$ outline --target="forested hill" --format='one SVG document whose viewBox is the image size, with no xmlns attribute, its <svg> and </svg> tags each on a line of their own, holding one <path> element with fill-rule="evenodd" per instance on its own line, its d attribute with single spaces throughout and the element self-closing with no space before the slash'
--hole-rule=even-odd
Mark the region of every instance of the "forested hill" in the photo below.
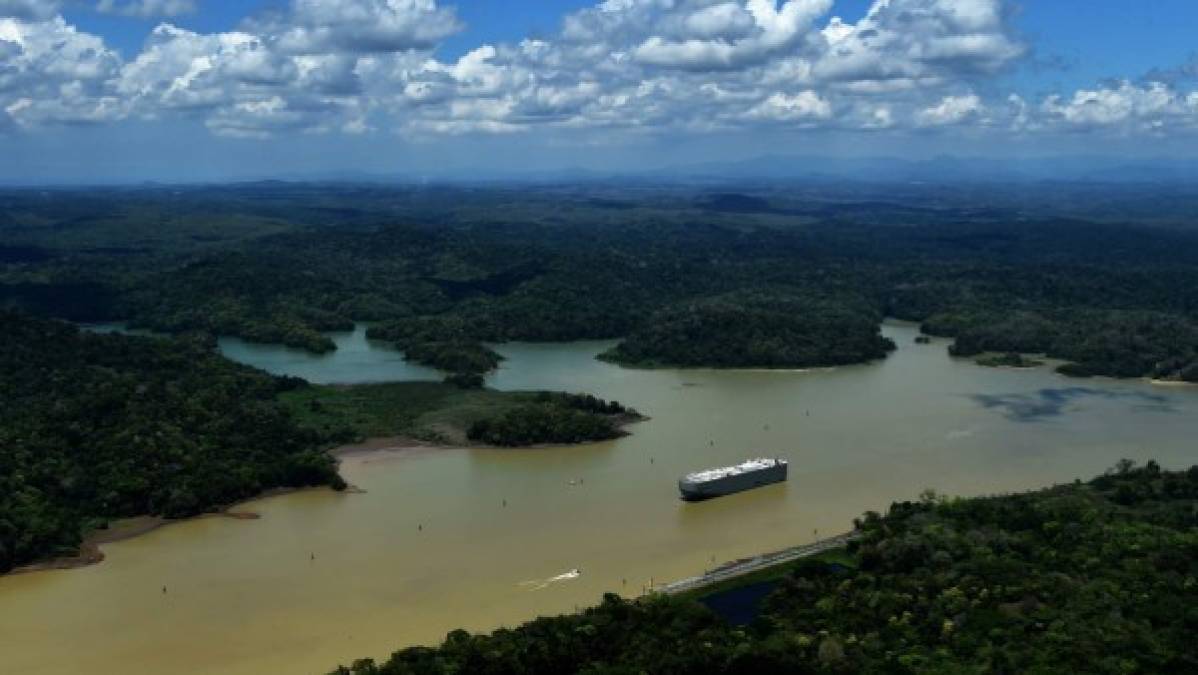
<svg viewBox="0 0 1198 675">
<path fill-rule="evenodd" d="M 1151 191 L 1114 190 L 1102 200 L 1105 218 L 1089 205 L 1098 188 L 1027 186 L 1008 194 L 1000 187 L 909 187 L 758 186 L 743 193 L 694 188 L 531 186 L 468 189 L 282 184 L 163 190 L 70 193 L 0 192 L 0 304 L 76 319 L 126 319 L 136 326 L 171 332 L 202 331 L 322 351 L 334 348 L 322 331 L 347 328 L 355 321 L 377 321 L 373 333 L 408 350 L 413 359 L 454 369 L 466 383 L 498 362 L 478 341 L 628 338 L 612 356 L 629 363 L 792 366 L 878 358 L 877 320 L 885 315 L 919 322 L 928 331 L 957 339 L 956 353 L 1040 351 L 1069 362 L 1068 374 L 1198 380 L 1198 234 L 1192 222 L 1194 202 L 1160 203 L 1150 219 L 1141 208 Z M 798 321 L 768 307 L 724 299 L 765 295 L 779 308 L 804 305 Z M 735 325 L 719 342 L 692 342 L 691 328 Z M 1111 222 L 1130 213 L 1138 220 Z"/>
<path fill-rule="evenodd" d="M 793 291 L 777 294 L 766 291 L 753 293 L 734 293 L 707 300 L 673 306 L 656 314 L 601 358 L 622 364 L 644 366 L 801 368 L 843 365 L 884 358 L 896 345 L 879 334 L 880 317 L 867 305 L 832 298 L 799 296 Z"/>
<path fill-rule="evenodd" d="M 885 516 L 870 512 L 859 523 L 861 538 L 851 546 L 851 566 L 801 560 L 763 604 L 760 616 L 748 626 L 731 626 L 693 599 L 657 596 L 631 601 L 609 594 L 600 605 L 577 614 L 544 618 L 482 636 L 453 631 L 441 646 L 405 648 L 380 665 L 367 659 L 337 670 L 338 675 L 421 675 L 439 673 L 607 674 L 958 673 L 1198 673 L 1198 521 L 1198 466 L 1183 472 L 1163 472 L 1153 462 L 1139 469 L 1125 463 L 1098 479 L 1026 494 L 959 500 L 926 495 L 921 501 L 895 503 Z"/>
<path fill-rule="evenodd" d="M 74 553 L 85 531 L 114 518 L 147 514 L 180 517 L 197 514 L 278 486 L 344 485 L 318 434 L 298 427 L 275 398 L 280 391 L 304 383 L 275 377 L 225 360 L 207 338 L 158 339 L 87 333 L 67 324 L 0 310 L 0 504 L 0 573 L 35 559 Z"/>
</svg>

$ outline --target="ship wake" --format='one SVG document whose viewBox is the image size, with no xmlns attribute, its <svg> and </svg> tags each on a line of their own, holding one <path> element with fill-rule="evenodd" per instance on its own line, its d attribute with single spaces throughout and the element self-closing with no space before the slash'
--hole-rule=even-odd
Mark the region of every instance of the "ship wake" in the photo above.
<svg viewBox="0 0 1198 675">
<path fill-rule="evenodd" d="M 519 586 L 527 587 L 531 590 L 541 590 L 548 587 L 553 584 L 579 578 L 581 575 L 581 571 L 577 569 L 573 569 L 567 572 L 554 576 L 543 579 L 531 580 L 519 582 Z"/>
</svg>

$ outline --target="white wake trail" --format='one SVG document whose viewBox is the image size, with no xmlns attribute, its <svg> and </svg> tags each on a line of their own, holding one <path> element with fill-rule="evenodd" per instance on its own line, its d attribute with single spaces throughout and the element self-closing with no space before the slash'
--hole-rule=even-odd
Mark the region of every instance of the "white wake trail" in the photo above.
<svg viewBox="0 0 1198 675">
<path fill-rule="evenodd" d="M 531 590 L 540 590 L 546 588 L 554 583 L 576 579 L 581 576 L 581 571 L 576 568 L 564 573 L 544 579 L 523 581 L 517 585 L 531 587 Z"/>
</svg>

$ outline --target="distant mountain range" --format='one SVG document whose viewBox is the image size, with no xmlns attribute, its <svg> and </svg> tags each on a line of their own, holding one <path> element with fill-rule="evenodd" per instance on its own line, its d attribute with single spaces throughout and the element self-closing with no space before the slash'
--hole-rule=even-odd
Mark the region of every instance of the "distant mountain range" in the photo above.
<svg viewBox="0 0 1198 675">
<path fill-rule="evenodd" d="M 1111 183 L 1171 183 L 1198 182 L 1198 160 L 1162 158 L 1134 159 L 1106 156 L 1069 156 L 1003 159 L 945 156 L 922 159 L 907 159 L 892 157 L 847 157 L 766 155 L 748 159 L 675 165 L 629 170 L 604 170 L 580 167 L 519 171 L 480 167 L 470 168 L 451 167 L 421 171 L 378 172 L 343 170 L 233 176 L 211 181 L 195 180 L 188 183 L 287 182 L 385 183 L 396 184 L 451 183 L 726 183 L 732 181 L 853 181 L 873 183 L 964 183 L 1061 181 Z M 8 185 L 33 185 L 32 181 L 12 181 Z M 160 185 L 149 181 L 139 185 Z"/>
<path fill-rule="evenodd" d="M 1198 161 L 1170 159 L 1128 160 L 1124 158 L 1073 156 L 1002 159 L 944 156 L 927 159 L 906 159 L 890 157 L 834 157 L 767 155 L 742 160 L 673 165 L 639 170 L 601 170 L 578 167 L 529 171 L 507 171 L 483 168 L 434 170 L 420 173 L 406 172 L 387 175 L 358 172 L 334 172 L 275 177 L 284 180 L 417 183 L 424 182 L 710 182 L 773 180 L 892 182 L 932 182 L 936 183 L 1054 181 L 1165 183 L 1198 181 Z"/>
<path fill-rule="evenodd" d="M 1056 180 L 1110 182 L 1161 182 L 1198 180 L 1198 160 L 1156 159 L 1130 161 L 1124 158 L 1072 156 L 1045 158 L 994 159 L 944 156 L 914 160 L 886 157 L 842 158 L 768 155 L 740 161 L 700 164 L 660 170 L 660 175 L 720 178 L 791 179 L 845 179 L 887 182 L 897 181 L 952 182 L 1030 181 Z"/>
</svg>

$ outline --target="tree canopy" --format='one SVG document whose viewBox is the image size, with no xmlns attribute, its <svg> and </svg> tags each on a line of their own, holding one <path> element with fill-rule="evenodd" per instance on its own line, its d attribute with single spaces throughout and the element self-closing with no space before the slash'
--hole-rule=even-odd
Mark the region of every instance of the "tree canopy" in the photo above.
<svg viewBox="0 0 1198 675">
<path fill-rule="evenodd" d="M 403 648 L 381 664 L 367 658 L 336 670 L 337 675 L 420 675 L 438 673 L 640 673 L 663 674 L 702 673 L 1185 673 L 1198 671 L 1198 651 L 1192 639 L 1198 626 L 1198 468 L 1168 473 L 1151 461 L 1141 468 L 1126 462 L 1096 479 L 1028 493 L 969 499 L 945 499 L 928 492 L 919 500 L 892 504 L 887 514 L 868 513 L 856 523 L 860 537 L 850 548 L 855 564 L 845 566 L 800 560 L 763 603 L 759 616 L 748 626 L 732 626 L 692 598 L 653 595 L 631 601 L 607 594 L 599 605 L 574 614 L 543 618 L 481 636 L 454 630 L 440 646 Z"/>
<path fill-rule="evenodd" d="M 344 486 L 319 434 L 298 426 L 275 398 L 280 392 L 305 385 L 302 380 L 275 377 L 228 361 L 216 353 L 213 341 L 199 336 L 172 339 L 92 334 L 67 324 L 0 310 L 0 446 L 0 571 L 40 558 L 73 553 L 86 530 L 115 518 L 147 514 L 177 517 L 195 515 L 279 486 Z"/>
<path fill-rule="evenodd" d="M 1041 351 L 1069 362 L 1065 373 L 1198 380 L 1198 240 L 1187 201 L 1143 211 L 1149 188 L 1126 188 L 1092 208 L 1093 192 L 1084 186 L 1006 189 L 940 186 L 930 195 L 910 186 L 753 186 L 744 193 L 689 187 L 540 187 L 468 189 L 266 184 L 172 191 L 66 192 L 49 201 L 33 193 L 0 193 L 9 214 L 0 224 L 8 248 L 0 260 L 0 304 L 80 320 L 123 319 L 138 327 L 174 332 L 199 331 L 283 343 L 318 352 L 335 347 L 322 332 L 371 320 L 373 335 L 392 341 L 416 360 L 449 370 L 457 383 L 474 386 L 498 358 L 482 342 L 627 338 L 611 356 L 625 363 L 791 367 L 871 360 L 884 355 L 876 324 L 884 315 L 921 322 L 929 332 L 957 339 L 956 353 Z M 691 332 L 721 328 L 719 343 Z"/>
</svg>

